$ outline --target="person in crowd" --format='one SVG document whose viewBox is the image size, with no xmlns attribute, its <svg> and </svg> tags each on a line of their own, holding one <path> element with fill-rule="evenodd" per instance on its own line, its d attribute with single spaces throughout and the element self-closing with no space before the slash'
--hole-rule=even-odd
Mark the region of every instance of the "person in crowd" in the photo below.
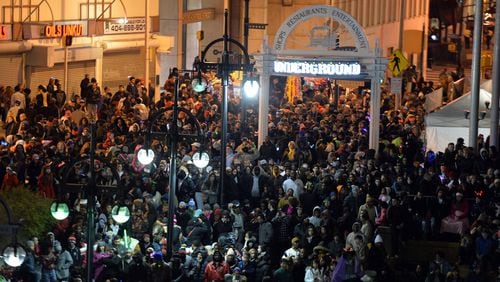
<svg viewBox="0 0 500 282">
<path fill-rule="evenodd" d="M 62 246 L 58 245 L 55 249 L 55 253 L 57 257 L 57 260 L 55 268 L 56 273 L 56 277 L 58 281 L 68 281 L 70 277 L 70 269 L 74 263 L 71 254 L 67 251 L 69 250 L 62 249 Z"/>
<path fill-rule="evenodd" d="M 224 260 L 224 258 L 222 254 L 219 250 L 215 250 L 212 257 L 212 261 L 207 264 L 205 269 L 204 276 L 204 281 L 209 281 L 220 282 L 224 281 L 224 276 L 230 272 L 229 267 L 229 266 Z"/>
<path fill-rule="evenodd" d="M 455 196 L 455 200 L 452 202 L 449 215 L 441 221 L 441 233 L 446 232 L 458 234 L 463 235 L 469 227 L 469 222 L 468 218 L 469 214 L 469 206 L 468 202 L 463 199 L 463 192 L 456 192 Z"/>
</svg>

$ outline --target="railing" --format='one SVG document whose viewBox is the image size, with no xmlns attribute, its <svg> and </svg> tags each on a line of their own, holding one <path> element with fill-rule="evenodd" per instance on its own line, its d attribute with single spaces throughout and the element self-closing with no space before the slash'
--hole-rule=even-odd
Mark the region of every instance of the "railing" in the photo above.
<svg viewBox="0 0 500 282">
<path fill-rule="evenodd" d="M 443 89 L 442 87 L 426 95 L 425 105 L 424 106 L 427 113 L 430 113 L 438 109 L 443 106 Z M 466 84 L 465 77 L 453 82 L 455 92 L 454 97 L 455 99 L 467 93 L 469 90 L 468 84 Z M 448 101 L 449 104 L 452 101 Z"/>
</svg>

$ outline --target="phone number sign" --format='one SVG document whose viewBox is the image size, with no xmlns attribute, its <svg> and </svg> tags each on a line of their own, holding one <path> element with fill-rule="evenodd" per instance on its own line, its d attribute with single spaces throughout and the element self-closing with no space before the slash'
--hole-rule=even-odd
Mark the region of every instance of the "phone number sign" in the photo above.
<svg viewBox="0 0 500 282">
<path fill-rule="evenodd" d="M 104 34 L 115 34 L 134 33 L 138 33 L 145 32 L 146 26 L 145 18 L 130 18 L 126 20 L 116 20 L 108 21 L 104 22 Z"/>
</svg>

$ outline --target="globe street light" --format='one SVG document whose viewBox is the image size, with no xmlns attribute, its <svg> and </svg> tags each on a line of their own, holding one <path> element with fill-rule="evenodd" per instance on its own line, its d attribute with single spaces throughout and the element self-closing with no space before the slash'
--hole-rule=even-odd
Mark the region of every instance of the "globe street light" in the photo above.
<svg viewBox="0 0 500 282">
<path fill-rule="evenodd" d="M 259 84 L 257 81 L 253 80 L 246 80 L 243 87 L 244 93 L 247 97 L 252 98 L 256 97 L 258 93 L 259 89 Z M 245 110 L 244 108 L 243 111 Z"/>
<path fill-rule="evenodd" d="M 56 220 L 62 220 L 66 219 L 69 215 L 70 212 L 69 209 L 68 205 L 65 203 L 60 201 L 56 201 L 54 202 L 53 202 L 50 208 L 51 214 Z"/>
<path fill-rule="evenodd" d="M 175 207 L 174 204 L 175 192 L 177 185 L 177 154 L 178 140 L 180 136 L 189 137 L 200 139 L 204 138 L 200 123 L 192 113 L 188 110 L 178 106 L 179 86 L 179 79 L 175 77 L 174 96 L 172 109 L 173 111 L 171 126 L 167 123 L 164 127 L 168 132 L 154 132 L 153 127 L 161 117 L 162 118 L 169 108 L 162 108 L 148 119 L 148 130 L 146 134 L 146 141 L 144 146 L 138 152 L 138 159 L 141 164 L 146 165 L 151 164 L 154 159 L 154 151 L 149 148 L 152 135 L 162 136 L 163 138 L 170 137 L 170 159 L 169 182 L 169 202 L 168 209 L 169 213 L 167 225 L 167 261 L 172 257 L 173 228 L 174 212 Z M 196 130 L 196 134 L 186 134 L 179 130 L 178 118 L 179 112 L 184 112 L 188 117 L 190 122 L 194 123 Z M 194 154 L 192 160 L 195 165 L 200 168 L 206 167 L 211 159 L 206 152 L 201 151 Z"/>
<path fill-rule="evenodd" d="M 228 123 L 228 103 L 227 99 L 229 88 L 230 72 L 235 71 L 243 71 L 247 74 L 251 74 L 254 70 L 254 64 L 250 62 L 250 58 L 246 47 L 239 42 L 229 37 L 228 32 L 228 10 L 226 9 L 224 13 L 224 32 L 223 36 L 209 43 L 202 52 L 201 58 L 195 58 L 194 66 L 200 71 L 215 70 L 217 71 L 218 76 L 222 78 L 222 107 L 221 111 L 222 121 L 221 152 L 221 164 L 219 168 L 219 185 L 220 189 L 219 194 L 220 200 L 220 204 L 224 204 L 224 175 L 226 172 L 226 154 Z M 220 42 L 223 42 L 223 47 L 221 62 L 206 62 L 205 57 L 211 47 Z M 244 63 L 231 63 L 230 58 L 229 44 L 231 43 L 237 46 L 243 54 Z M 248 89 L 247 95 L 256 95 L 258 91 L 258 84 L 256 81 L 248 80 L 249 86 L 243 87 Z M 243 118 L 242 121 L 242 127 L 244 128 L 245 119 Z M 245 109 L 243 109 L 242 117 L 245 116 Z"/>
<path fill-rule="evenodd" d="M 111 215 L 114 221 L 115 221 L 119 224 L 122 224 L 127 222 L 130 218 L 130 212 L 129 208 L 125 205 L 121 204 L 117 205 L 116 205 L 112 208 Z"/>
<path fill-rule="evenodd" d="M 210 160 L 209 155 L 205 152 L 196 152 L 192 157 L 193 164 L 198 168 L 202 169 L 208 166 Z"/>
<path fill-rule="evenodd" d="M 81 163 L 87 160 L 86 158 L 72 162 L 65 170 L 62 177 L 60 186 L 58 184 L 58 190 L 62 187 L 71 187 L 70 192 L 79 191 L 85 186 L 87 209 L 87 231 L 86 238 L 87 248 L 86 252 L 87 262 L 87 277 L 86 281 L 93 281 L 93 257 L 95 238 L 95 202 L 96 194 L 98 189 L 105 190 L 110 190 L 115 189 L 122 192 L 120 180 L 116 186 L 111 186 L 97 185 L 96 180 L 95 158 L 96 152 L 96 146 L 95 142 L 96 136 L 95 122 L 90 122 L 90 149 L 88 159 L 89 164 L 88 168 L 88 172 L 83 174 L 83 178 L 88 176 L 88 182 L 83 184 L 79 181 L 75 184 L 67 183 L 70 173 L 74 173 L 74 168 L 77 164 L 81 165 Z M 67 204 L 60 201 L 57 201 L 52 204 L 50 209 L 53 217 L 58 220 L 62 220 L 68 217 L 69 213 L 69 208 Z M 122 224 L 129 220 L 130 214 L 128 207 L 119 204 L 118 208 L 112 210 L 112 217 L 117 223 Z M 100 161 L 108 165 L 112 172 L 115 180 L 119 179 L 117 172 L 105 159 Z M 80 188 L 75 190 L 73 187 Z M 82 175 L 77 176 L 82 178 Z"/>
<path fill-rule="evenodd" d="M 138 160 L 141 164 L 146 165 L 148 165 L 152 163 L 154 159 L 155 155 L 154 151 L 152 149 L 148 149 L 142 148 L 138 151 L 137 156 Z"/>
<path fill-rule="evenodd" d="M 12 267 L 17 267 L 21 266 L 24 261 L 26 256 L 26 252 L 23 247 L 17 244 L 12 244 L 5 247 L 2 253 L 3 259 L 6 264 Z"/>
<path fill-rule="evenodd" d="M 0 196 L 0 203 L 3 207 L 7 216 L 8 224 L 0 224 L 0 234 L 12 236 L 12 243 L 8 245 L 3 249 L 1 254 L 4 262 L 8 265 L 12 267 L 19 267 L 23 263 L 26 256 L 26 252 L 22 246 L 17 243 L 17 230 L 19 229 L 19 225 L 14 219 L 11 208 L 5 200 Z"/>
<path fill-rule="evenodd" d="M 205 91 L 206 88 L 208 84 L 206 79 L 199 74 L 197 77 L 193 78 L 192 82 L 191 83 L 192 88 L 194 91 L 199 93 Z"/>
</svg>

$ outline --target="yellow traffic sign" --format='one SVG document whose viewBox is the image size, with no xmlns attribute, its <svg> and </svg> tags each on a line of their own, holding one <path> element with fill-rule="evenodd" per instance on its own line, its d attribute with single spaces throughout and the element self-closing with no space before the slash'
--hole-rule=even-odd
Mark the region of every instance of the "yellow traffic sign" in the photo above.
<svg viewBox="0 0 500 282">
<path fill-rule="evenodd" d="M 398 77 L 405 69 L 409 67 L 409 63 L 400 50 L 395 50 L 391 55 L 391 57 L 388 64 L 389 68 L 393 75 L 393 77 Z"/>
</svg>

